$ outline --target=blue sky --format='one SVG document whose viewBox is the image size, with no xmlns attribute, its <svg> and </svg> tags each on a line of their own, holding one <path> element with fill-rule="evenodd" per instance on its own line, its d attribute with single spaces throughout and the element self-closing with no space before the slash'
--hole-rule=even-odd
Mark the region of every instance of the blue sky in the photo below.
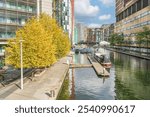
<svg viewBox="0 0 150 117">
<path fill-rule="evenodd" d="M 77 22 L 81 22 L 91 27 L 97 27 L 103 24 L 105 24 L 114 23 L 115 21 L 115 3 L 114 1 L 116 0 L 75 0 L 75 18 Z"/>
</svg>

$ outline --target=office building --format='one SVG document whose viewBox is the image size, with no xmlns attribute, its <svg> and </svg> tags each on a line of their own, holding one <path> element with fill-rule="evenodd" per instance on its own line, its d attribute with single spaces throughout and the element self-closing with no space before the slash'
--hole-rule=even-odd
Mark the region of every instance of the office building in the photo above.
<svg viewBox="0 0 150 117">
<path fill-rule="evenodd" d="M 116 18 L 115 33 L 116 33 L 124 35 L 125 39 L 127 40 L 134 41 L 132 42 L 136 41 L 136 33 L 142 31 L 144 26 L 150 27 L 150 0 L 116 0 Z"/>
</svg>

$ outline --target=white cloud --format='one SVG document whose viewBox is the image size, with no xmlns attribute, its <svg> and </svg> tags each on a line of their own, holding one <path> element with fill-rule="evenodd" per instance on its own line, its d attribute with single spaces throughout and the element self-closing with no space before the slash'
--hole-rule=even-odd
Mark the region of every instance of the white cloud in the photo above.
<svg viewBox="0 0 150 117">
<path fill-rule="evenodd" d="M 111 16 L 110 14 L 104 14 L 106 15 L 99 16 L 99 20 L 108 20 L 112 17 Z"/>
<path fill-rule="evenodd" d="M 91 4 L 90 0 L 75 0 L 75 13 L 77 16 L 81 16 L 92 17 L 97 15 L 99 11 L 99 7 L 95 5 L 95 6 Z"/>
<path fill-rule="evenodd" d="M 101 27 L 101 24 L 98 24 L 92 23 L 87 26 L 90 28 L 96 28 Z"/>
<path fill-rule="evenodd" d="M 100 0 L 100 3 L 101 1 L 104 5 L 109 6 L 110 6 L 114 5 L 115 1 L 116 0 Z"/>
</svg>

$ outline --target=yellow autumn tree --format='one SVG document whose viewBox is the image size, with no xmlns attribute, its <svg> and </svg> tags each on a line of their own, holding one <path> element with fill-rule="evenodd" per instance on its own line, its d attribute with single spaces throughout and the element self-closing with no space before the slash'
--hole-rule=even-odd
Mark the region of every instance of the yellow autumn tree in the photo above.
<svg viewBox="0 0 150 117">
<path fill-rule="evenodd" d="M 44 28 L 48 33 L 52 35 L 52 39 L 54 46 L 55 44 L 56 50 L 56 58 L 58 59 L 67 55 L 70 50 L 70 43 L 68 35 L 63 31 L 61 27 L 59 27 L 59 26 L 56 21 L 56 20 L 45 14 L 41 14 L 39 20 L 39 21 L 43 26 Z"/>
<path fill-rule="evenodd" d="M 16 68 L 20 68 L 20 39 L 24 40 L 23 41 L 23 64 L 24 68 L 41 68 L 49 66 L 55 62 L 56 60 L 55 56 L 56 54 L 56 48 L 54 44 L 52 39 L 53 37 L 49 32 L 45 30 L 41 24 L 36 18 L 32 18 L 32 19 L 28 21 L 24 27 L 16 32 L 16 38 L 12 39 L 8 42 L 8 46 L 6 48 L 7 55 L 6 59 L 6 63 L 15 66 Z"/>
<path fill-rule="evenodd" d="M 39 68 L 49 66 L 55 62 L 58 59 L 62 57 L 67 55 L 70 50 L 70 43 L 68 35 L 57 25 L 56 20 L 45 14 L 43 14 L 38 18 L 40 19 L 35 18 L 35 17 L 28 21 L 25 26 L 16 32 L 16 38 L 10 39 L 6 48 L 7 57 L 6 58 L 6 64 L 10 64 L 16 67 L 16 68 L 20 68 L 20 40 L 23 40 L 23 64 L 24 68 Z"/>
<path fill-rule="evenodd" d="M 60 36 L 62 38 L 58 38 L 57 41 L 58 41 L 56 46 L 57 48 L 56 47 L 57 51 L 57 57 L 60 58 L 67 55 L 70 50 L 70 43 L 69 39 L 68 34 L 64 33 L 61 33 Z"/>
</svg>

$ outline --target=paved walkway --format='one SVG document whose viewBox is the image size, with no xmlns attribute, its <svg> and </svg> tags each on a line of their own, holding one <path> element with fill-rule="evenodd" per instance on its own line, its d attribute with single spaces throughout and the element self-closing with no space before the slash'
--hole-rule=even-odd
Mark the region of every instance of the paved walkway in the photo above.
<svg viewBox="0 0 150 117">
<path fill-rule="evenodd" d="M 34 99 L 41 100 L 46 100 L 50 99 L 51 100 L 55 100 L 57 97 L 62 86 L 62 84 L 67 73 L 69 68 L 69 65 L 66 64 L 67 59 L 70 59 L 71 61 L 71 57 L 65 57 L 61 59 L 51 67 L 46 69 L 44 73 L 40 76 L 36 77 L 33 78 L 33 81 L 29 80 L 24 84 L 24 89 L 22 90 L 18 88 L 12 93 L 4 98 L 2 99 L 11 100 L 30 100 Z"/>
<path fill-rule="evenodd" d="M 130 51 L 132 52 L 126 51 L 124 51 L 111 48 L 105 48 L 111 51 L 113 51 L 124 54 L 136 57 L 144 59 L 150 60 L 150 56 L 140 55 L 140 53 L 137 54 L 137 53 Z"/>
</svg>

